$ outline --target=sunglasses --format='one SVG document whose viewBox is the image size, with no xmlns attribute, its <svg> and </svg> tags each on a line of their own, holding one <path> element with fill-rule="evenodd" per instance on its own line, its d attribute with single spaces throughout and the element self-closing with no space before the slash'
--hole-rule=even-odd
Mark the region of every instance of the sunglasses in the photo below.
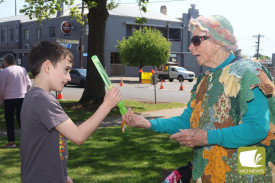
<svg viewBox="0 0 275 183">
<path fill-rule="evenodd" d="M 193 36 L 191 39 L 191 44 L 192 42 L 194 46 L 199 46 L 200 45 L 202 41 L 209 39 L 209 37 L 205 36 Z"/>
</svg>

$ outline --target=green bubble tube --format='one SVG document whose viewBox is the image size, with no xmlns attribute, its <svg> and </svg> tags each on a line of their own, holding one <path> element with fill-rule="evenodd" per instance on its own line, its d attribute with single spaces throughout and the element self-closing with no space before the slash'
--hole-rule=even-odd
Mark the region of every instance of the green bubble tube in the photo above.
<svg viewBox="0 0 275 183">
<path fill-rule="evenodd" d="M 95 66 L 104 82 L 106 86 L 109 91 L 113 88 L 112 84 L 107 74 L 100 61 L 96 55 L 93 55 L 91 58 Z M 126 114 L 127 110 L 125 106 L 124 105 L 123 101 L 120 101 L 117 105 L 121 114 L 122 115 Z M 126 122 L 124 121 L 122 121 L 122 132 L 124 133 L 126 126 Z"/>
</svg>

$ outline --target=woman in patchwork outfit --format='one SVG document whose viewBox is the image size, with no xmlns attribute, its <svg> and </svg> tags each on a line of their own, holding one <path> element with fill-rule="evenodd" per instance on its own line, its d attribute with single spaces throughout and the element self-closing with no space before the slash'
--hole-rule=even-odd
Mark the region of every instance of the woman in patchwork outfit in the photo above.
<svg viewBox="0 0 275 183">
<path fill-rule="evenodd" d="M 191 43 L 189 49 L 196 58 L 199 65 L 208 67 L 205 73 L 198 77 L 197 81 L 192 90 L 191 98 L 181 116 L 178 116 L 167 119 L 160 119 L 148 120 L 141 116 L 134 114 L 130 108 L 124 117 L 130 127 L 146 128 L 158 132 L 167 133 L 172 134 L 170 138 L 176 140 L 182 145 L 188 147 L 194 147 L 194 155 L 191 168 L 193 181 L 207 183 L 239 182 L 243 183 L 260 182 L 275 182 L 275 140 L 275 87 L 272 80 L 272 76 L 264 66 L 257 62 L 239 57 L 235 57 L 232 51 L 237 50 L 236 39 L 233 34 L 233 29 L 229 21 L 225 18 L 217 15 L 213 16 L 200 16 L 195 19 L 191 19 L 189 25 L 189 29 L 192 33 Z M 252 165 L 249 156 L 257 158 L 252 160 Z M 238 153 L 242 155 L 240 159 Z"/>
</svg>

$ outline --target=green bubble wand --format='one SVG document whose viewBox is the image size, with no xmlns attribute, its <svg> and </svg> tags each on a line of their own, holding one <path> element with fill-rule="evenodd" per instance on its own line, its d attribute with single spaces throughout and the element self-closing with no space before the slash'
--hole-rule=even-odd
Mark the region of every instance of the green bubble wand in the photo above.
<svg viewBox="0 0 275 183">
<path fill-rule="evenodd" d="M 93 55 L 91 58 L 94 64 L 100 75 L 106 86 L 109 91 L 113 88 L 112 84 L 107 74 L 100 61 L 96 55 Z M 125 106 L 124 105 L 123 101 L 121 100 L 117 105 L 121 114 L 122 115 L 126 114 L 127 110 Z M 122 132 L 124 133 L 126 126 L 126 121 L 123 120 L 122 122 L 121 129 L 122 127 Z"/>
</svg>

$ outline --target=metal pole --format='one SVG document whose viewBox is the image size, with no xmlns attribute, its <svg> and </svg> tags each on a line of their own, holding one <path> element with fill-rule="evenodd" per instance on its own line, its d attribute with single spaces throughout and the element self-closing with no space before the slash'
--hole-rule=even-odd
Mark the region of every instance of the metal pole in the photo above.
<svg viewBox="0 0 275 183">
<path fill-rule="evenodd" d="M 167 25 L 167 39 L 169 42 L 169 35 L 170 37 L 169 32 L 169 28 L 170 22 L 168 20 Z"/>
<path fill-rule="evenodd" d="M 80 35 L 79 48 L 79 67 L 82 69 L 83 68 L 82 63 L 82 54 L 84 50 L 82 50 L 83 46 L 83 27 L 81 23 L 80 31 Z M 81 13 L 82 19 L 83 21 L 84 6 L 84 1 L 82 0 L 82 11 Z"/>
<path fill-rule="evenodd" d="M 154 73 L 153 76 L 154 89 L 155 103 L 156 105 L 156 75 Z"/>
<path fill-rule="evenodd" d="M 15 16 L 17 16 L 17 5 L 16 0 L 15 1 Z"/>
</svg>

